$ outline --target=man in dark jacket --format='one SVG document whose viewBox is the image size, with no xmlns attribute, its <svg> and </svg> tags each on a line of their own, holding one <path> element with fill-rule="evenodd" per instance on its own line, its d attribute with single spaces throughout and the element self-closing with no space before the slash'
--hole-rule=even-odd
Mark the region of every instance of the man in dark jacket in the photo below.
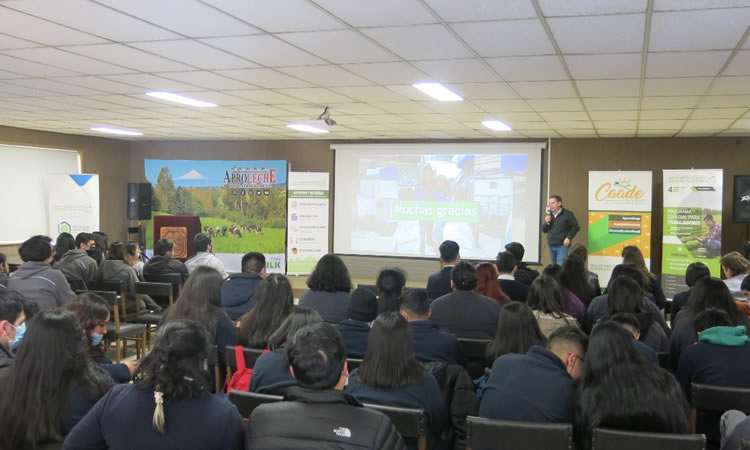
<svg viewBox="0 0 750 450">
<path fill-rule="evenodd" d="M 439 324 L 443 330 L 461 338 L 493 339 L 495 335 L 501 306 L 494 299 L 472 292 L 478 282 L 476 270 L 473 265 L 467 262 L 458 262 L 451 272 L 451 285 L 456 290 L 433 301 L 431 305 L 431 320 Z"/>
<path fill-rule="evenodd" d="M 83 288 L 86 288 L 86 283 L 95 279 L 98 268 L 97 261 L 88 255 L 88 250 L 94 245 L 94 238 L 92 234 L 83 232 L 77 235 L 75 239 L 76 248 L 66 252 L 58 262 L 54 264 L 54 268 L 61 271 L 69 282 L 73 285 L 77 284 Z"/>
<path fill-rule="evenodd" d="M 300 385 L 289 388 L 283 402 L 260 405 L 254 410 L 249 421 L 247 437 L 247 448 L 313 449 L 318 448 L 405 449 L 403 441 L 395 427 L 385 415 L 373 409 L 365 408 L 352 396 L 342 391 L 349 375 L 346 363 L 346 354 L 340 335 L 332 325 L 325 323 L 318 323 L 303 328 L 296 333 L 286 347 L 286 357 L 290 364 L 290 371 Z"/>
<path fill-rule="evenodd" d="M 400 314 L 408 321 L 412 335 L 415 355 L 421 361 L 443 361 L 449 364 L 456 364 L 466 368 L 466 361 L 462 350 L 457 338 L 453 335 L 440 330 L 439 325 L 430 319 L 431 314 L 430 301 L 424 289 L 409 289 L 402 296 L 400 306 Z"/>
<path fill-rule="evenodd" d="M 58 270 L 52 268 L 50 264 L 53 259 L 52 240 L 47 236 L 38 235 L 30 238 L 19 247 L 19 255 L 24 262 L 10 277 L 7 288 L 21 293 L 27 301 L 36 303 L 41 311 L 65 304 L 75 296 L 63 274 Z"/>
<path fill-rule="evenodd" d="M 580 227 L 573 213 L 569 210 L 563 208 L 562 199 L 559 195 L 554 195 L 549 198 L 549 208 L 542 227 L 542 231 L 548 234 L 548 243 L 550 254 L 551 264 L 562 264 L 569 251 L 572 240 L 580 229 Z"/>
<path fill-rule="evenodd" d="M 359 287 L 352 292 L 348 312 L 349 318 L 339 323 L 336 327 L 341 335 L 346 349 L 347 357 L 352 358 L 362 358 L 366 352 L 369 334 L 373 323 L 378 313 L 378 300 L 374 293 L 369 289 L 364 287 Z"/>
<path fill-rule="evenodd" d="M 539 272 L 530 268 L 522 261 L 525 254 L 525 248 L 520 242 L 511 242 L 505 245 L 505 249 L 515 257 L 516 261 L 516 270 L 514 274 L 515 280 L 522 283 L 530 288 L 532 282 L 540 275 Z"/>
<path fill-rule="evenodd" d="M 171 239 L 163 238 L 156 242 L 154 250 L 154 256 L 144 264 L 143 271 L 143 276 L 148 282 L 150 278 L 165 274 L 173 274 L 177 273 L 182 275 L 183 280 L 187 278 L 189 274 L 185 265 L 180 261 L 172 258 L 173 254 L 174 243 Z"/>
<path fill-rule="evenodd" d="M 581 375 L 587 342 L 587 336 L 576 326 L 565 326 L 554 331 L 549 337 L 546 348 L 534 345 L 526 354 L 504 354 L 495 361 L 480 403 L 479 416 L 494 419 L 552 423 L 570 423 L 573 418 L 577 386 L 577 382 Z"/>
<path fill-rule="evenodd" d="M 221 290 L 221 296 L 222 306 L 231 319 L 235 321 L 252 308 L 255 304 L 254 293 L 266 275 L 266 263 L 265 256 L 261 253 L 255 252 L 251 252 L 244 255 L 241 263 L 242 273 L 230 275 L 223 284 Z"/>
<path fill-rule="evenodd" d="M 439 245 L 440 259 L 442 269 L 438 272 L 434 273 L 429 276 L 426 288 L 428 296 L 432 299 L 435 299 L 451 292 L 452 292 L 451 283 L 451 272 L 454 266 L 460 261 L 459 246 L 455 241 L 447 240 Z"/>
<path fill-rule="evenodd" d="M 502 290 L 511 300 L 525 302 L 528 296 L 529 286 L 517 280 L 515 276 L 517 272 L 517 261 L 514 255 L 509 251 L 498 253 L 496 260 L 496 265 L 499 274 L 498 278 L 498 282 Z"/>
<path fill-rule="evenodd" d="M 3 289 L 0 293 L 0 375 L 12 364 L 13 358 L 11 350 L 11 345 L 18 339 L 25 329 L 25 319 L 24 306 L 17 293 Z"/>
</svg>

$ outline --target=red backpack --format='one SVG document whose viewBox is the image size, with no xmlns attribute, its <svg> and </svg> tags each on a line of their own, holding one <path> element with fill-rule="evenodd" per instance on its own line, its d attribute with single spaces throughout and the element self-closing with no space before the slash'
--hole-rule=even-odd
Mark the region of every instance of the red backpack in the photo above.
<svg viewBox="0 0 750 450">
<path fill-rule="evenodd" d="M 249 390 L 252 372 L 252 368 L 246 368 L 245 363 L 244 354 L 242 346 L 234 346 L 237 368 L 230 380 L 227 381 L 225 391 L 227 394 L 232 390 L 237 390 L 247 392 L 249 392 Z"/>
</svg>

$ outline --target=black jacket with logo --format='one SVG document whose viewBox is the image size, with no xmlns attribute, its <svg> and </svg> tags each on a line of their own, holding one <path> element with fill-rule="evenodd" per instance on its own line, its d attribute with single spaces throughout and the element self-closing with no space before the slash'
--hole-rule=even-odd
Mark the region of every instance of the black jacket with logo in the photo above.
<svg viewBox="0 0 750 450">
<path fill-rule="evenodd" d="M 573 213 L 563 207 L 555 218 L 554 216 L 549 224 L 543 222 L 542 231 L 548 234 L 548 244 L 551 246 L 562 246 L 565 238 L 572 240 L 580 229 L 580 227 Z"/>
</svg>

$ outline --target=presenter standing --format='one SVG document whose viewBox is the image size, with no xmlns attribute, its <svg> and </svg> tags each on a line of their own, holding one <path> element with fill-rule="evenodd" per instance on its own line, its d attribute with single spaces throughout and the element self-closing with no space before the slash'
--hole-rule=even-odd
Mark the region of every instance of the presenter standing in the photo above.
<svg viewBox="0 0 750 450">
<path fill-rule="evenodd" d="M 542 228 L 543 232 L 548 234 L 548 243 L 551 260 L 551 264 L 561 264 L 567 255 L 570 248 L 571 242 L 574 237 L 580 229 L 580 227 L 573 213 L 569 210 L 563 208 L 562 199 L 559 195 L 554 195 L 549 198 L 548 208 Z"/>
</svg>

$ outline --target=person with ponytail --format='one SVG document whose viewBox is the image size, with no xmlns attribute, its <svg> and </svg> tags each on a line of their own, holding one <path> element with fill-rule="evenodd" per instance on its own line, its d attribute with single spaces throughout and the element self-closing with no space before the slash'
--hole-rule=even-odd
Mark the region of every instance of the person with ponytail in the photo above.
<svg viewBox="0 0 750 450">
<path fill-rule="evenodd" d="M 398 267 L 382 269 L 377 277 L 376 284 L 379 293 L 378 302 L 378 312 L 381 313 L 385 311 L 399 311 L 400 298 L 406 283 L 406 274 Z"/>
<path fill-rule="evenodd" d="M 206 364 L 206 360 L 210 346 L 208 334 L 202 324 L 193 320 L 174 319 L 159 327 L 153 349 L 136 371 L 133 384 L 116 386 L 100 400 L 69 434 L 64 443 L 64 450 L 86 450 L 99 449 L 122 450 L 136 448 L 179 448 L 183 450 L 207 450 L 242 449 L 244 444 L 244 432 L 242 419 L 235 406 L 209 392 L 210 380 Z"/>
</svg>

